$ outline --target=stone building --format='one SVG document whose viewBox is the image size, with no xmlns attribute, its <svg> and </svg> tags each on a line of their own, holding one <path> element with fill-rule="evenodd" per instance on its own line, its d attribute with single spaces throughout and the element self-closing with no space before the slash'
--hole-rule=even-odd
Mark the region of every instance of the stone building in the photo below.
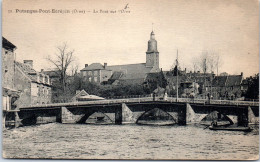
<svg viewBox="0 0 260 162">
<path fill-rule="evenodd" d="M 109 84 L 122 83 L 127 84 L 138 83 L 142 84 L 145 80 L 146 77 L 148 73 L 155 73 L 160 72 L 159 65 L 159 53 L 157 49 L 157 42 L 155 39 L 155 35 L 153 31 L 152 31 L 150 35 L 150 39 L 148 42 L 148 48 L 146 54 L 146 63 L 131 64 L 121 65 L 114 65 L 108 66 L 107 62 L 102 65 L 102 64 L 98 63 L 94 63 L 90 65 L 86 64 L 85 63 L 85 68 L 81 69 L 81 74 L 85 81 L 93 82 L 98 83 L 111 83 Z"/>
<path fill-rule="evenodd" d="M 162 71 L 161 71 L 157 73 L 148 73 L 145 79 L 145 82 L 143 84 L 144 87 L 149 89 L 150 90 L 154 90 L 160 87 L 160 88 L 164 88 L 165 89 L 167 85 L 167 81 Z"/>
<path fill-rule="evenodd" d="M 242 75 L 234 75 L 222 76 L 218 76 L 214 77 L 213 82 L 212 80 L 212 85 L 210 84 L 207 85 L 208 92 L 212 91 L 211 92 L 211 96 L 212 94 L 213 99 L 226 99 L 233 100 L 241 97 L 242 96 L 243 88 L 243 82 L 242 84 L 243 77 L 243 73 L 240 74 Z"/>
<path fill-rule="evenodd" d="M 176 95 L 177 90 L 177 86 L 178 88 L 178 92 L 180 97 L 188 97 L 205 98 L 208 90 L 208 87 L 205 85 L 209 85 L 212 80 L 215 76 L 215 74 L 213 73 L 201 73 L 200 71 L 194 72 L 186 72 L 186 69 L 182 71 L 183 70 L 178 70 L 178 85 L 177 84 L 177 75 L 176 67 L 171 71 L 165 71 L 164 74 L 167 81 L 167 86 L 166 88 L 168 93 L 172 95 Z"/>
<path fill-rule="evenodd" d="M 19 92 L 16 88 L 14 83 L 15 69 L 15 54 L 14 52 L 16 48 L 16 46 L 3 37 L 2 38 L 2 110 L 7 111 L 15 109 L 16 107 L 14 104 L 15 100 L 19 97 Z"/>
<path fill-rule="evenodd" d="M 46 104 L 51 103 L 51 94 L 52 96 L 51 88 L 50 79 L 48 75 L 46 75 L 42 72 L 37 72 L 37 71 L 33 69 L 33 61 L 31 60 L 24 60 L 24 63 L 16 62 L 15 63 L 15 67 L 16 73 L 14 82 L 17 90 L 21 91 L 20 97 L 16 102 L 17 106 L 20 107 L 39 104 Z"/>
</svg>

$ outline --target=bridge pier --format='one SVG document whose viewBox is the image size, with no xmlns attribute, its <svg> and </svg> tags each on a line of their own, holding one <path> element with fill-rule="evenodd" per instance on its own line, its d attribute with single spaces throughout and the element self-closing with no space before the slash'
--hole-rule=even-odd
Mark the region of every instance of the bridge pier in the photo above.
<svg viewBox="0 0 260 162">
<path fill-rule="evenodd" d="M 195 113 L 194 109 L 193 109 L 189 103 L 186 103 L 186 124 L 194 124 L 201 123 L 199 122 L 209 114 L 207 113 Z"/>
<path fill-rule="evenodd" d="M 19 127 L 21 122 L 21 120 L 20 120 L 18 112 L 16 112 L 18 111 L 14 112 L 15 118 L 14 122 L 15 120 L 15 128 Z"/>
<path fill-rule="evenodd" d="M 237 125 L 240 126 L 248 126 L 248 109 L 238 109 L 237 112 Z"/>
<path fill-rule="evenodd" d="M 196 116 L 194 111 L 190 105 L 191 104 L 186 103 L 186 124 L 191 124 L 195 123 Z"/>
<path fill-rule="evenodd" d="M 116 108 L 115 115 L 115 124 L 122 124 L 123 119 L 122 118 L 122 107 L 121 106 L 117 106 Z"/>
<path fill-rule="evenodd" d="M 145 111 L 142 111 L 134 112 L 124 103 L 122 103 L 122 124 L 135 124 L 137 120 Z"/>
<path fill-rule="evenodd" d="M 146 112 L 141 110 L 136 111 L 132 111 L 125 103 L 122 103 L 122 124 L 135 124 L 140 116 L 144 113 Z"/>
<path fill-rule="evenodd" d="M 79 115 L 75 115 L 65 107 L 61 107 L 61 123 L 69 124 L 78 123 L 76 122 L 80 120 L 80 118 L 81 118 L 85 115 L 83 114 Z"/>
<path fill-rule="evenodd" d="M 249 105 L 248 107 L 248 123 L 251 124 L 256 124 L 258 122 L 259 118 L 257 118 L 252 110 L 252 109 Z"/>
<path fill-rule="evenodd" d="M 186 115 L 187 111 L 186 113 L 186 108 L 185 105 L 182 109 L 182 107 L 178 109 L 178 113 L 177 111 L 178 115 L 178 123 L 176 124 L 181 125 L 186 125 L 186 117 L 187 117 Z"/>
</svg>

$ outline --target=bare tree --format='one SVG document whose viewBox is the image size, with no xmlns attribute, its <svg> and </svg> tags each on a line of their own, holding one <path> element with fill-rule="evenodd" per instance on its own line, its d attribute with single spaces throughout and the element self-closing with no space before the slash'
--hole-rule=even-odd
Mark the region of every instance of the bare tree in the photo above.
<svg viewBox="0 0 260 162">
<path fill-rule="evenodd" d="M 203 52 L 201 56 L 200 65 L 200 67 L 205 75 L 206 72 L 208 72 L 209 67 L 208 69 L 209 65 L 209 55 L 207 51 L 205 52 Z"/>
<path fill-rule="evenodd" d="M 58 72 L 60 76 L 60 81 L 62 85 L 62 88 L 63 92 L 65 91 L 66 87 L 67 71 L 70 65 L 74 60 L 73 54 L 74 52 L 74 50 L 69 50 L 68 47 L 67 43 L 63 43 L 63 45 L 57 47 L 58 53 L 55 54 L 55 58 L 53 58 L 50 56 L 47 57 L 47 60 L 51 62 L 54 66 L 55 65 L 58 70 Z"/>
<path fill-rule="evenodd" d="M 200 63 L 198 59 L 194 57 L 192 60 L 192 64 L 193 68 L 192 66 L 194 72 L 196 72 L 200 70 Z"/>
<path fill-rule="evenodd" d="M 222 72 L 221 74 L 220 72 L 220 76 L 226 76 L 230 75 L 226 72 Z"/>
<path fill-rule="evenodd" d="M 76 65 L 72 65 L 71 70 L 71 76 L 75 76 L 78 72 L 78 67 L 79 69 L 78 65 L 74 64 Z"/>
<path fill-rule="evenodd" d="M 221 64 L 221 60 L 219 54 L 213 51 L 203 51 L 200 57 L 200 67 L 202 70 L 204 74 L 204 89 L 206 92 L 206 73 L 215 73 L 213 72 L 217 71 L 217 76 L 218 74 L 218 69 Z M 213 75 L 211 75 L 210 78 L 210 95 L 209 99 L 210 99 L 212 91 L 212 87 Z"/>
<path fill-rule="evenodd" d="M 200 64 L 199 62 L 200 67 L 204 73 L 205 73 L 209 72 L 207 73 L 216 72 L 218 75 L 218 70 L 222 63 L 221 59 L 218 53 L 214 52 L 215 51 L 207 52 L 209 51 L 204 51 L 200 57 L 200 62 L 199 60 Z M 194 59 L 195 61 L 197 60 L 195 59 Z"/>
</svg>

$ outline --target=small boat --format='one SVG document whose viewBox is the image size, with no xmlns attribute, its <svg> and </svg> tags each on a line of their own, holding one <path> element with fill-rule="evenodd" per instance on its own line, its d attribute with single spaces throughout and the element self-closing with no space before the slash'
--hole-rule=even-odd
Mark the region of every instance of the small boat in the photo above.
<svg viewBox="0 0 260 162">
<path fill-rule="evenodd" d="M 234 131 L 240 131 L 249 132 L 253 130 L 252 128 L 248 127 L 223 127 L 219 126 L 221 127 L 215 126 L 209 126 L 209 129 L 212 130 L 219 130 Z"/>
</svg>

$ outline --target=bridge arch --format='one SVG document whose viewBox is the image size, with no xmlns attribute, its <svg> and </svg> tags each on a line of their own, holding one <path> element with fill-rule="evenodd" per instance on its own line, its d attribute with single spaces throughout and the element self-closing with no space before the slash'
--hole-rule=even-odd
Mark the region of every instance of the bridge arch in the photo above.
<svg viewBox="0 0 260 162">
<path fill-rule="evenodd" d="M 162 114 L 167 116 L 168 118 L 168 120 L 173 121 L 175 123 L 177 123 L 177 121 L 176 117 L 175 117 L 166 111 L 163 110 L 159 108 L 153 108 L 151 109 L 150 109 L 137 116 L 136 119 L 135 123 L 138 124 L 140 120 L 143 120 L 141 119 L 145 118 L 145 116 L 150 114 L 153 116 L 148 116 L 148 118 L 151 117 L 151 118 L 156 117 L 156 113 L 155 116 L 153 113 L 157 111 L 157 112 L 162 113 Z"/>
<path fill-rule="evenodd" d="M 201 123 L 204 121 L 215 121 L 213 120 L 222 121 L 228 121 L 230 124 L 231 125 L 235 123 L 235 121 L 234 121 L 227 115 L 218 111 L 212 111 L 214 112 L 210 112 L 209 114 L 202 115 L 199 120 L 200 124 Z"/>
<path fill-rule="evenodd" d="M 99 111 L 94 111 L 96 112 L 92 112 L 84 115 L 76 122 L 79 123 L 86 123 L 86 122 L 90 117 L 94 115 L 95 118 L 96 116 L 96 120 L 100 120 L 97 118 L 101 118 L 101 113 L 104 117 L 102 118 L 105 118 L 109 120 L 110 122 L 108 123 L 113 123 L 115 122 L 111 119 L 112 118 L 108 116 L 105 112 Z"/>
</svg>

